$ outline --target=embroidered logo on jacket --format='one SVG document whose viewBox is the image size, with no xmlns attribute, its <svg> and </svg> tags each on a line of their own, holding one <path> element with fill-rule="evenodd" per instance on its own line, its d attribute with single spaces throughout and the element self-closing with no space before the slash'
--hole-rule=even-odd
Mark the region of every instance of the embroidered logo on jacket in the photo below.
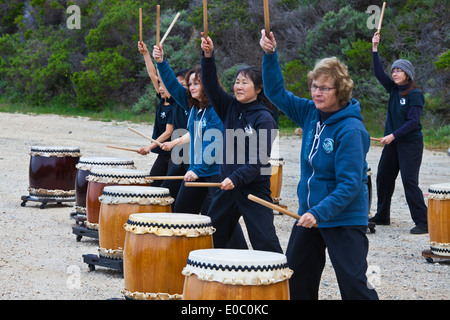
<svg viewBox="0 0 450 320">
<path fill-rule="evenodd" d="M 406 99 L 404 98 L 403 98 L 401 100 L 400 98 L 400 103 L 403 107 L 406 103 Z"/>
<path fill-rule="evenodd" d="M 244 131 L 248 134 L 252 134 L 253 132 L 253 130 L 251 124 L 249 124 L 244 127 Z"/>
<path fill-rule="evenodd" d="M 333 139 L 329 138 L 326 138 L 323 143 L 323 148 L 326 153 L 331 153 L 334 149 L 334 143 Z"/>
<path fill-rule="evenodd" d="M 166 118 L 166 113 L 164 112 L 163 111 L 160 115 L 162 119 Z"/>
</svg>

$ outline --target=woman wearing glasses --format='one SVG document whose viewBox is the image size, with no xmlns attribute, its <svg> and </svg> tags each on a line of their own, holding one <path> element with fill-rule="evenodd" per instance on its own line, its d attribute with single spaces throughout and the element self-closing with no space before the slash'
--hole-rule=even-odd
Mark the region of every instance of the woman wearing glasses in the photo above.
<svg viewBox="0 0 450 320">
<path fill-rule="evenodd" d="M 422 192 L 418 185 L 420 168 L 423 152 L 423 143 L 422 126 L 420 122 L 421 115 L 424 104 L 424 96 L 414 83 L 414 67 L 409 61 L 400 59 L 394 62 L 391 68 L 392 80 L 384 71 L 378 53 L 378 47 L 380 40 L 380 35 L 377 31 L 372 39 L 373 49 L 373 64 L 375 76 L 390 95 L 387 112 L 384 136 L 381 141 L 384 146 L 377 170 L 377 214 L 370 220 L 377 224 L 390 225 L 390 210 L 391 200 L 395 187 L 395 181 L 400 170 L 406 198 L 415 227 L 409 231 L 413 234 L 423 234 L 428 232 L 427 215 L 427 209 Z"/>
<path fill-rule="evenodd" d="M 301 168 L 301 178 L 297 190 L 299 201 L 299 214 L 301 218 L 294 224 L 286 252 L 289 267 L 294 271 L 290 281 L 291 299 L 317 299 L 321 275 L 325 264 L 325 254 L 326 248 L 336 273 L 342 299 L 378 299 L 377 292 L 368 285 L 366 274 L 367 266 L 368 240 L 365 232 L 368 224 L 368 208 L 367 169 L 366 154 L 369 150 L 370 138 L 362 121 L 359 102 L 351 98 L 353 83 L 346 67 L 335 57 L 321 60 L 308 75 L 311 90 L 312 100 L 297 97 L 285 89 L 283 78 L 276 49 L 276 41 L 272 33 L 267 37 L 262 29 L 261 46 L 264 52 L 263 63 L 263 75 L 264 87 L 267 98 L 291 119 L 303 128 L 303 134 L 300 158 Z"/>
</svg>

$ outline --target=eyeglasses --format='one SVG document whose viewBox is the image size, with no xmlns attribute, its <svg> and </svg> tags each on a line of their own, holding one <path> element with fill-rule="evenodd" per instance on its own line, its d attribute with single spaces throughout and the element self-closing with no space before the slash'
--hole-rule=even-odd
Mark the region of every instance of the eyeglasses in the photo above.
<svg viewBox="0 0 450 320">
<path fill-rule="evenodd" d="M 319 89 L 321 93 L 326 94 L 327 94 L 333 89 L 335 89 L 335 87 L 320 87 L 313 85 L 310 88 L 311 92 L 315 92 Z"/>
</svg>

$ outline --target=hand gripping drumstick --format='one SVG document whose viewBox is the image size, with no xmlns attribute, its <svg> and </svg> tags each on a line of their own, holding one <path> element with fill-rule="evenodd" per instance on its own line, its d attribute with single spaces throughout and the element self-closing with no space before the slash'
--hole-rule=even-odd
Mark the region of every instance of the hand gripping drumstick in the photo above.
<svg viewBox="0 0 450 320">
<path fill-rule="evenodd" d="M 377 32 L 380 33 L 381 28 L 384 15 L 386 4 L 386 2 L 383 2 L 383 5 L 381 14 L 379 23 Z"/>
<path fill-rule="evenodd" d="M 274 204 L 257 197 L 249 193 L 248 198 L 249 199 L 262 205 L 282 213 L 298 220 L 301 218 L 299 215 Z M 317 227 L 317 223 L 316 225 L 313 227 Z"/>
<path fill-rule="evenodd" d="M 137 134 L 145 138 L 158 145 L 159 146 L 163 145 L 158 141 L 147 136 L 129 127 L 127 128 L 131 131 L 132 131 Z"/>
<path fill-rule="evenodd" d="M 132 149 L 128 148 L 120 147 L 115 146 L 107 145 L 108 148 L 118 149 L 121 150 L 134 152 L 138 152 L 138 150 L 136 149 Z"/>
<path fill-rule="evenodd" d="M 166 32 L 163 37 L 161 41 L 160 40 L 160 45 L 162 45 L 169 34 L 171 30 L 175 24 L 178 19 L 180 15 L 180 13 L 177 13 L 177 14 L 171 24 Z"/>
</svg>

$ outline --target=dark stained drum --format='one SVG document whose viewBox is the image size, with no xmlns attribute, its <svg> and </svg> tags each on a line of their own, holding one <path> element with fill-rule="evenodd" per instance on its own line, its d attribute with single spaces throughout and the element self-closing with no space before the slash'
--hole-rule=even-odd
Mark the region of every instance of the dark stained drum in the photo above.
<svg viewBox="0 0 450 320">
<path fill-rule="evenodd" d="M 86 198 L 88 182 L 86 179 L 90 172 L 94 168 L 112 168 L 135 169 L 134 161 L 131 159 L 118 158 L 110 157 L 81 157 L 76 167 L 78 169 L 77 174 L 75 186 L 75 193 L 76 197 L 75 212 L 82 215 L 86 215 Z"/>
<path fill-rule="evenodd" d="M 88 229 L 98 230 L 99 214 L 101 204 L 99 198 L 102 194 L 104 187 L 118 185 L 131 185 L 150 186 L 152 181 L 146 177 L 150 174 L 147 170 L 124 169 L 114 168 L 93 168 L 90 173 L 85 179 L 88 180 L 88 184 L 86 200 L 86 219 L 85 224 Z"/>
<path fill-rule="evenodd" d="M 252 250 L 224 249 L 205 249 L 190 252 L 186 266 L 182 272 L 185 276 L 185 281 L 183 295 L 183 300 L 289 300 L 289 280 L 293 272 L 287 267 L 287 259 L 283 254 L 271 252 Z"/>
<path fill-rule="evenodd" d="M 132 214 L 124 226 L 127 232 L 125 242 L 123 261 L 125 288 L 123 292 L 128 299 L 145 300 L 182 299 L 184 278 L 182 271 L 185 266 L 189 253 L 194 250 L 212 248 L 213 244 L 212 234 L 216 230 L 212 227 L 210 217 L 196 214 L 168 213 L 144 213 L 140 214 Z"/>
<path fill-rule="evenodd" d="M 30 196 L 38 198 L 48 198 L 65 200 L 75 198 L 75 183 L 77 170 L 76 166 L 81 156 L 80 149 L 76 147 L 42 146 L 33 146 L 30 153 L 29 176 L 29 190 Z"/>
<path fill-rule="evenodd" d="M 99 221 L 99 256 L 118 260 L 123 258 L 123 251 L 125 240 L 126 232 L 123 226 L 127 221 L 130 215 L 135 213 L 154 212 L 171 212 L 171 205 L 174 200 L 170 195 L 169 189 L 156 187 L 138 186 L 106 186 L 103 190 L 102 194 L 99 199 L 101 203 Z"/>
<path fill-rule="evenodd" d="M 450 257 L 450 183 L 443 183 L 441 184 L 431 185 L 429 189 L 428 200 L 428 229 L 430 240 L 430 248 L 432 253 L 436 255 Z"/>
</svg>

